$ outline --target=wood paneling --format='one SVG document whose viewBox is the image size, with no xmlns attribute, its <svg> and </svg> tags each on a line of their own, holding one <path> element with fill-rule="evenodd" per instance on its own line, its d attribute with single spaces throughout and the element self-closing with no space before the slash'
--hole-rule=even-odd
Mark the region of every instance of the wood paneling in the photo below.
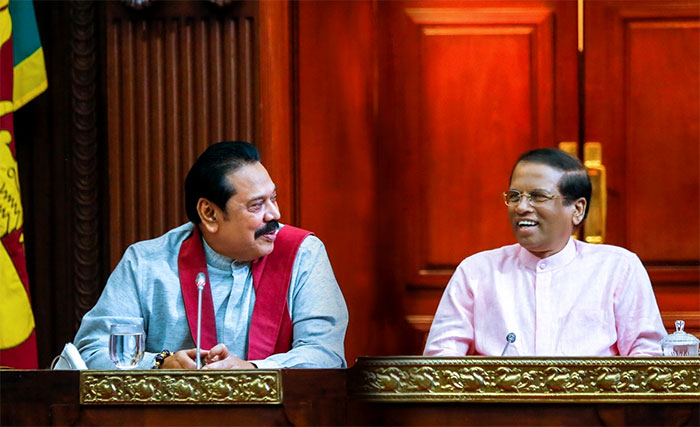
<svg viewBox="0 0 700 427">
<path fill-rule="evenodd" d="M 74 207 L 73 228 L 73 268 L 75 276 L 72 281 L 75 305 L 73 310 L 74 326 L 78 326 L 83 314 L 96 302 L 96 296 L 102 288 L 100 274 L 103 270 L 101 252 L 104 237 L 101 233 L 101 208 L 99 198 L 103 193 L 98 186 L 100 179 L 98 168 L 101 163 L 98 153 L 98 105 L 96 101 L 99 84 L 95 72 L 98 62 L 98 55 L 95 44 L 96 38 L 93 25 L 97 18 L 97 12 L 93 2 L 71 3 L 71 12 L 73 19 L 71 26 L 72 46 L 72 84 L 73 162 L 72 181 L 75 187 L 73 194 Z"/>
<path fill-rule="evenodd" d="M 259 145 L 263 162 L 277 185 L 278 202 L 283 223 L 298 224 L 299 201 L 296 196 L 299 182 L 298 143 L 294 130 L 296 117 L 293 97 L 295 72 L 293 68 L 292 10 L 290 3 L 282 1 L 261 1 L 259 5 L 259 42 L 260 104 Z"/>
<path fill-rule="evenodd" d="M 357 356 L 377 353 L 382 346 L 383 334 L 374 332 L 383 321 L 381 293 L 385 292 L 376 280 L 376 256 L 374 241 L 382 234 L 377 225 L 378 206 L 385 202 L 376 200 L 375 135 L 374 103 L 375 99 L 373 6 L 371 1 L 343 1 L 339 2 L 306 1 L 295 4 L 298 23 L 298 71 L 299 193 L 299 225 L 315 232 L 325 243 L 335 274 L 348 305 L 350 319 L 346 341 L 346 358 L 351 365 Z"/>
<path fill-rule="evenodd" d="M 700 11 L 697 1 L 639 2 L 598 1 L 587 3 L 585 56 L 586 140 L 601 142 L 603 149 L 603 160 L 608 172 L 608 226 L 607 243 L 623 246 L 637 253 L 648 269 L 661 311 L 674 313 L 672 317 L 695 319 L 700 311 Z"/>
<path fill-rule="evenodd" d="M 593 2 L 587 8 L 586 76 L 586 139 L 603 143 L 604 163 L 608 165 L 609 207 L 608 242 L 628 247 L 649 263 L 698 263 L 700 256 L 700 218 L 697 213 L 700 202 L 700 127 L 700 53 L 698 46 L 700 38 L 697 2 L 668 2 L 663 6 L 648 2 Z"/>
<path fill-rule="evenodd" d="M 99 294 L 104 276 L 104 193 L 103 135 L 101 131 L 102 105 L 99 100 L 101 76 L 97 71 L 100 65 L 99 34 L 99 4 L 91 1 L 34 4 L 44 52 L 49 84 L 47 91 L 15 113 L 17 152 L 25 217 L 25 246 L 33 309 L 35 317 L 39 367 L 46 367 L 65 342 L 71 340 L 84 312 L 92 306 Z"/>
<path fill-rule="evenodd" d="M 554 127 L 552 110 L 553 94 L 553 14 L 549 9 L 432 9 L 410 8 L 405 11 L 416 27 L 410 30 L 418 38 L 408 39 L 406 48 L 420 50 L 418 61 L 411 69 L 419 73 L 420 88 L 415 105 L 421 118 L 419 131 L 424 163 L 419 167 L 420 175 L 414 183 L 420 194 L 419 203 L 415 208 L 418 218 L 418 246 L 413 249 L 417 256 L 412 283 L 445 284 L 451 272 L 466 255 L 512 242 L 512 235 L 499 194 L 507 188 L 508 176 L 513 160 L 522 152 L 551 140 Z M 482 167 L 486 159 L 492 172 L 484 175 Z M 473 226 L 487 222 L 490 226 Z"/>
<path fill-rule="evenodd" d="M 626 113 L 626 189 L 624 197 L 627 201 L 626 219 L 629 229 L 635 231 L 628 234 L 627 247 L 649 262 L 698 262 L 700 258 L 700 215 L 697 210 L 700 205 L 700 70 L 700 20 L 631 21 L 627 25 L 625 37 L 628 44 L 626 59 L 627 90 L 625 95 Z M 673 219 L 669 214 L 669 206 L 673 206 Z"/>
<path fill-rule="evenodd" d="M 193 2 L 175 7 L 154 5 L 145 13 L 133 12 L 121 3 L 110 3 L 107 9 L 107 92 L 110 200 L 110 259 L 112 268 L 116 264 L 127 246 L 139 240 L 155 237 L 185 221 L 182 184 L 190 165 L 208 145 L 221 140 L 242 139 L 256 142 L 256 42 L 254 16 L 242 6 L 223 9 L 209 9 L 204 5 Z"/>
</svg>

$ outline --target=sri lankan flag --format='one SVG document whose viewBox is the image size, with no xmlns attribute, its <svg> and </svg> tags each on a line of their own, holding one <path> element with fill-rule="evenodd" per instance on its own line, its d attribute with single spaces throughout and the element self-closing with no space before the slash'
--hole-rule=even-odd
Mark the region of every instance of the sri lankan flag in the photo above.
<svg viewBox="0 0 700 427">
<path fill-rule="evenodd" d="M 47 89 L 47 82 L 43 56 L 32 2 L 28 0 L 0 0 L 0 366 L 31 369 L 37 367 L 37 355 L 33 313 L 31 308 L 23 242 L 23 215 L 15 150 L 13 112 Z"/>
</svg>

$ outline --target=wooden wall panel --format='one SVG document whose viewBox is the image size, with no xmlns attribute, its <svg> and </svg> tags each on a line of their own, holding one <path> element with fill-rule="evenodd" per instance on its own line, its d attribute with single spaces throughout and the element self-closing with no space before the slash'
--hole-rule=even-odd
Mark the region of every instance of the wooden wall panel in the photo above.
<svg viewBox="0 0 700 427">
<path fill-rule="evenodd" d="M 608 171 L 608 210 L 607 243 L 623 246 L 637 253 L 647 267 L 666 327 L 672 327 L 673 320 L 686 318 L 690 330 L 699 332 L 700 300 L 700 13 L 697 1 L 637 2 L 599 1 L 589 3 L 586 9 L 586 91 L 586 140 L 601 142 L 603 149 L 603 161 Z"/>
<path fill-rule="evenodd" d="M 555 9 L 542 2 L 521 8 L 517 2 L 501 9 L 478 3 L 448 3 L 437 8 L 435 3 L 380 3 L 380 16 L 392 26 L 393 36 L 387 38 L 388 50 L 379 55 L 387 67 L 379 66 L 388 89 L 380 93 L 380 116 L 386 113 L 385 142 L 388 157 L 399 153 L 383 172 L 398 180 L 394 196 L 407 221 L 397 227 L 403 233 L 390 251 L 403 258 L 401 275 L 409 286 L 443 288 L 457 264 L 467 255 L 514 242 L 500 194 L 506 189 L 511 166 L 520 153 L 532 148 L 555 145 L 555 109 L 555 65 Z M 562 110 L 576 109 L 575 105 L 567 104 Z"/>
<path fill-rule="evenodd" d="M 421 90 L 416 104 L 421 121 L 419 129 L 424 165 L 416 165 L 420 173 L 415 183 L 419 193 L 419 204 L 415 207 L 418 223 L 410 284 L 427 284 L 443 287 L 457 264 L 467 255 L 512 242 L 512 236 L 499 195 L 507 186 L 508 174 L 513 161 L 519 153 L 542 144 L 540 135 L 551 140 L 553 125 L 551 118 L 553 29 L 551 11 L 544 9 L 499 10 L 487 8 L 451 9 L 410 8 L 405 11 L 416 26 L 417 39 L 407 39 L 421 53 L 415 67 Z M 486 160 L 491 173 L 485 174 L 482 168 Z M 542 115 L 550 119 L 538 121 Z"/>
<path fill-rule="evenodd" d="M 296 73 L 293 53 L 292 5 L 285 1 L 258 1 L 259 9 L 258 27 L 259 31 L 259 72 L 260 76 L 259 145 L 263 162 L 277 185 L 278 203 L 282 217 L 281 222 L 298 225 L 299 200 L 296 196 L 299 182 L 298 141 L 295 133 L 296 107 L 293 95 L 295 87 L 294 80 Z"/>
<path fill-rule="evenodd" d="M 627 247 L 648 262 L 700 262 L 700 137 L 700 20 L 669 20 L 647 21 L 630 21 L 626 27 L 625 38 L 629 46 L 626 60 L 627 90 L 625 94 L 626 114 L 626 187 L 632 191 L 626 192 L 627 206 L 626 216 L 628 229 L 636 231 L 628 234 Z M 673 219 L 669 218 L 669 209 L 672 205 Z"/>
<path fill-rule="evenodd" d="M 374 242 L 381 234 L 377 222 L 378 204 L 376 190 L 374 93 L 376 88 L 373 74 L 374 54 L 373 6 L 371 1 L 342 1 L 338 2 L 304 1 L 295 4 L 298 27 L 299 182 L 299 222 L 302 227 L 312 230 L 324 241 L 337 279 L 347 302 L 350 320 L 346 341 L 346 357 L 350 364 L 360 355 L 377 354 L 382 346 L 383 334 L 377 332 L 382 316 L 382 285 L 376 281 L 376 252 Z"/>
<path fill-rule="evenodd" d="M 153 5 L 151 10 L 141 13 L 128 10 L 124 4 L 110 3 L 107 12 L 107 91 L 110 200 L 110 261 L 113 268 L 127 246 L 139 240 L 155 237 L 185 221 L 183 186 L 184 178 L 191 164 L 208 145 L 221 140 L 242 139 L 256 142 L 256 53 L 254 16 L 234 8 L 221 9 L 181 10 Z"/>
<path fill-rule="evenodd" d="M 533 9 L 525 11 L 497 11 L 488 9 L 436 11 L 410 8 L 407 12 L 419 27 L 420 62 L 415 66 L 420 72 L 421 90 L 418 101 L 421 119 L 421 136 L 425 161 L 419 180 L 422 204 L 416 207 L 419 212 L 420 245 L 417 249 L 421 256 L 416 274 L 424 277 L 434 275 L 441 285 L 449 278 L 442 270 L 452 271 L 465 256 L 512 242 L 512 235 L 500 194 L 508 187 L 508 176 L 513 160 L 522 152 L 552 138 L 553 124 L 551 119 L 553 76 L 552 60 L 553 42 L 553 23 L 551 11 Z M 485 175 L 482 166 L 487 161 L 491 172 Z M 478 228 L 468 224 L 486 224 Z"/>
</svg>

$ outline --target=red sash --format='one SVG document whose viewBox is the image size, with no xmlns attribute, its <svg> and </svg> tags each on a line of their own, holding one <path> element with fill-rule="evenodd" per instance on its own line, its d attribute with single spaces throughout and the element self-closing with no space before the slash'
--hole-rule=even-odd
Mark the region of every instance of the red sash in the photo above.
<svg viewBox="0 0 700 427">
<path fill-rule="evenodd" d="M 193 341 L 197 346 L 197 317 L 198 291 L 195 280 L 198 273 L 205 273 L 206 283 L 202 293 L 201 348 L 207 350 L 218 344 L 212 296 L 203 246 L 199 228 L 195 225 L 192 233 L 182 244 L 178 256 L 178 269 L 182 293 L 188 322 Z"/>
<path fill-rule="evenodd" d="M 256 297 L 249 332 L 248 359 L 253 360 L 263 359 L 273 354 L 291 350 L 293 328 L 287 304 L 287 296 L 296 253 L 302 242 L 311 232 L 287 225 L 280 229 L 276 237 L 274 248 L 272 253 L 253 262 L 251 266 Z M 193 339 L 196 345 L 197 299 L 198 295 L 195 279 L 198 272 L 205 272 L 206 282 L 202 297 L 201 348 L 209 349 L 217 343 L 216 327 L 212 296 L 200 232 L 195 225 L 192 235 L 182 243 L 178 259 L 178 266 L 181 286 L 188 322 Z"/>
</svg>

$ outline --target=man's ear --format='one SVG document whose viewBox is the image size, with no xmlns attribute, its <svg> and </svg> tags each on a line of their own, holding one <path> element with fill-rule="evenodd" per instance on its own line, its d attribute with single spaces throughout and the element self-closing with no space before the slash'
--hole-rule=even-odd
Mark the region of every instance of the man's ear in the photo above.
<svg viewBox="0 0 700 427">
<path fill-rule="evenodd" d="M 200 198 L 197 203 L 197 211 L 199 216 L 201 220 L 201 224 L 205 229 L 211 233 L 215 233 L 218 229 L 219 225 L 220 213 L 216 206 L 211 202 L 204 198 Z"/>
<path fill-rule="evenodd" d="M 574 209 L 573 222 L 574 226 L 580 225 L 583 221 L 585 215 L 586 207 L 586 199 L 582 197 L 573 203 Z"/>
</svg>

